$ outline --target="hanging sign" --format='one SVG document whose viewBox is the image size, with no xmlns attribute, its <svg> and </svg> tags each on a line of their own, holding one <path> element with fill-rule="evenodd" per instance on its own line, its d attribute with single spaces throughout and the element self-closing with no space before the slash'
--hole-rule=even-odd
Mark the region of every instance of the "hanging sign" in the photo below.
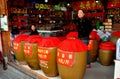
<svg viewBox="0 0 120 79">
<path fill-rule="evenodd" d="M 110 0 L 112 1 L 108 1 L 108 3 L 107 8 L 120 8 L 120 0 Z"/>
<path fill-rule="evenodd" d="M 9 12 L 14 13 L 27 14 L 27 8 L 21 8 L 23 9 L 19 8 L 9 8 L 9 10 L 8 8 Z"/>
<path fill-rule="evenodd" d="M 74 62 L 74 53 L 73 52 L 65 51 L 58 49 L 57 56 L 57 63 L 58 63 L 65 66 L 71 66 L 69 67 L 73 66 Z"/>
<path fill-rule="evenodd" d="M 50 9 L 51 8 L 50 5 L 46 4 L 43 4 L 35 3 L 35 8 L 38 9 Z"/>
<path fill-rule="evenodd" d="M 8 31 L 8 25 L 7 16 L 5 15 L 1 15 L 0 18 L 0 27 L 1 25 L 0 30 L 4 31 Z"/>
<path fill-rule="evenodd" d="M 97 3 L 93 0 L 89 1 L 82 1 L 72 2 L 71 5 L 72 6 L 74 10 L 84 9 L 85 10 L 92 10 L 99 9 L 103 9 L 104 7 L 100 1 Z"/>
</svg>

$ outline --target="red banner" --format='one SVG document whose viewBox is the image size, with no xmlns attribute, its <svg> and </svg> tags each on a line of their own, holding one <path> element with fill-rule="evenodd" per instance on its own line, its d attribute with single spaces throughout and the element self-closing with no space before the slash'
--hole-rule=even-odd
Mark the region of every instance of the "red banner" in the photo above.
<svg viewBox="0 0 120 79">
<path fill-rule="evenodd" d="M 50 58 L 50 49 L 45 47 L 39 47 L 38 50 L 38 58 L 41 60 L 49 60 Z"/>
<path fill-rule="evenodd" d="M 108 2 L 107 8 L 120 8 L 120 0 L 112 0 Z"/>
<path fill-rule="evenodd" d="M 75 11 L 81 9 L 87 10 L 91 10 L 100 9 L 100 10 L 104 9 L 104 7 L 101 2 L 96 3 L 94 0 L 89 0 L 91 1 L 82 1 L 72 2 L 71 5 Z"/>
<path fill-rule="evenodd" d="M 14 42 L 13 45 L 14 50 L 16 51 L 20 51 L 20 43 Z"/>
<path fill-rule="evenodd" d="M 24 46 L 24 51 L 25 55 L 27 55 L 31 56 L 32 54 L 32 44 L 26 43 Z"/>
<path fill-rule="evenodd" d="M 74 53 L 73 52 L 65 51 L 58 49 L 57 56 L 57 63 L 58 63 L 65 66 L 73 66 L 74 62 Z"/>
</svg>

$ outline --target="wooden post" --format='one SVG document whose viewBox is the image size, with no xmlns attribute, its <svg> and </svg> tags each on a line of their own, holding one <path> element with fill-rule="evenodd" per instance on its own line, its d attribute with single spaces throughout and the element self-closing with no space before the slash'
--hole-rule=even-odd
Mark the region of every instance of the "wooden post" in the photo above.
<svg viewBox="0 0 120 79">
<path fill-rule="evenodd" d="M 3 56 L 5 56 L 8 57 L 8 59 L 11 59 L 11 56 L 10 56 L 10 30 L 8 29 L 8 31 L 1 31 L 2 51 L 3 52 Z M 7 0 L 0 0 L 0 16 L 5 15 L 5 16 L 8 16 L 8 9 L 7 9 Z M 1 26 L 1 25 L 0 25 Z M 9 27 L 8 27 L 9 28 Z"/>
</svg>

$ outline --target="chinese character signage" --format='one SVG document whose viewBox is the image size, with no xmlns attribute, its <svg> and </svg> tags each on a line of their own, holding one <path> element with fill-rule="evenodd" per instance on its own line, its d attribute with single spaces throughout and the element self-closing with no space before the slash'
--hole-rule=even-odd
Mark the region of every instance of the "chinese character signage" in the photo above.
<svg viewBox="0 0 120 79">
<path fill-rule="evenodd" d="M 24 46 L 24 51 L 25 55 L 26 55 L 32 56 L 32 44 L 26 43 Z"/>
<path fill-rule="evenodd" d="M 71 5 L 75 11 L 80 9 L 89 10 L 102 9 L 104 9 L 104 7 L 101 2 L 96 3 L 94 0 L 89 0 L 91 1 L 82 1 L 72 2 Z"/>
<path fill-rule="evenodd" d="M 41 60 L 49 60 L 50 58 L 50 49 L 45 47 L 39 47 L 38 50 L 38 58 Z"/>
<path fill-rule="evenodd" d="M 107 8 L 120 8 L 120 0 L 110 0 L 108 3 Z"/>
<path fill-rule="evenodd" d="M 16 51 L 20 51 L 20 43 L 14 42 L 13 45 L 14 50 Z"/>
<path fill-rule="evenodd" d="M 74 64 L 74 52 L 63 51 L 63 50 L 58 49 L 57 54 L 57 63 L 58 63 L 65 66 L 73 66 Z"/>
</svg>

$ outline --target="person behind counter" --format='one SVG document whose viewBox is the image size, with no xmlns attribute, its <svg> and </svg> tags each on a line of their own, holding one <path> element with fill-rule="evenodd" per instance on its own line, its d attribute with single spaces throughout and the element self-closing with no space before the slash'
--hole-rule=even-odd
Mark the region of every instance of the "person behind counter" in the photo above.
<svg viewBox="0 0 120 79">
<path fill-rule="evenodd" d="M 30 35 L 39 35 L 39 33 L 36 28 L 36 26 L 37 25 L 33 24 L 31 26 L 31 31 Z"/>
<path fill-rule="evenodd" d="M 75 22 L 77 27 L 78 35 L 79 39 L 83 41 L 87 46 L 89 41 L 89 36 L 93 28 L 92 26 L 92 22 L 87 18 L 86 19 L 85 14 L 83 10 L 78 10 L 78 18 Z M 85 67 L 90 68 L 91 67 L 90 62 L 90 54 L 88 50 L 88 53 L 87 66 Z"/>
</svg>

